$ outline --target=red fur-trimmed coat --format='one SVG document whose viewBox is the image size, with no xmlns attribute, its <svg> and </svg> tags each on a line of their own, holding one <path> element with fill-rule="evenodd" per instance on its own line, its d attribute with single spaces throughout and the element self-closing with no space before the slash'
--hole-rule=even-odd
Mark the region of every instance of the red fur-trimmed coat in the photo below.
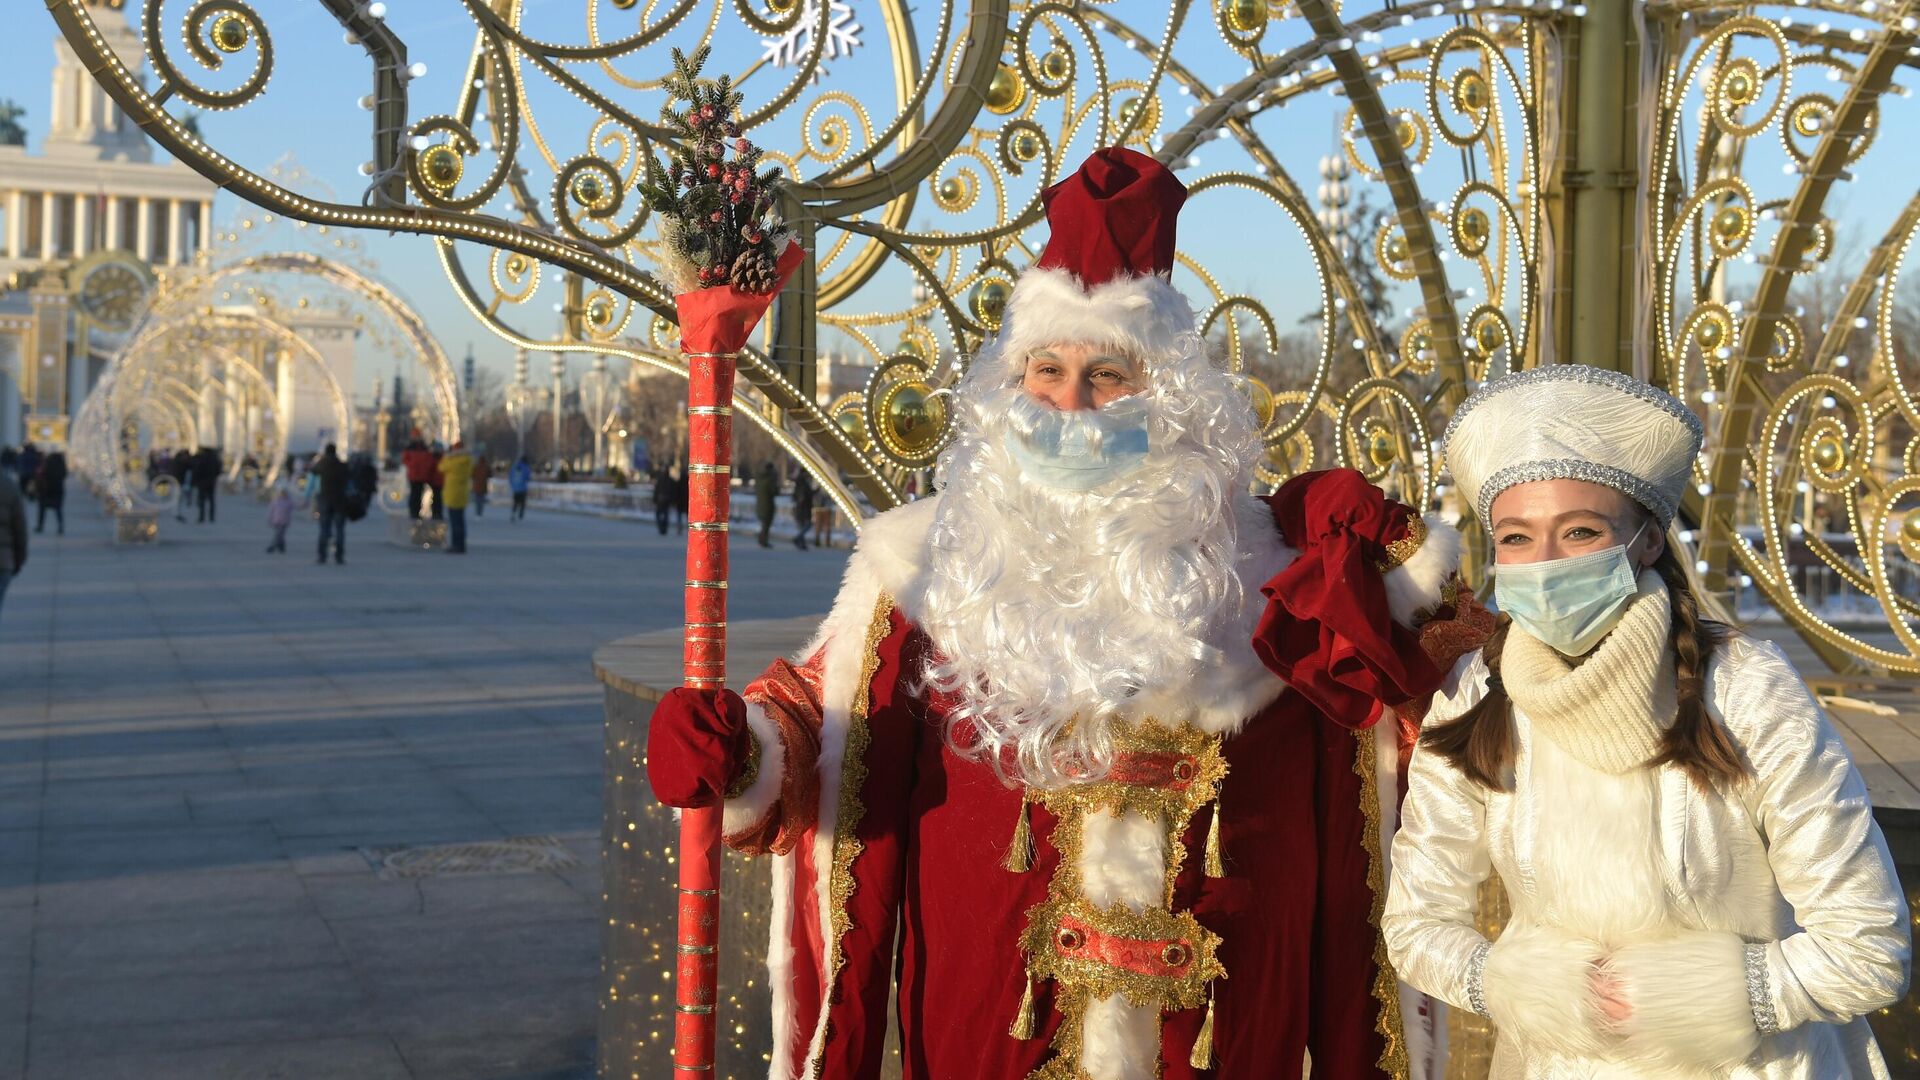
<svg viewBox="0 0 1920 1080">
<path fill-rule="evenodd" d="M 945 745 L 945 702 L 913 689 L 932 644 L 915 620 L 933 498 L 882 515 L 866 526 L 834 608 L 814 641 L 747 689 L 749 721 L 760 749 L 759 773 L 725 812 L 729 845 L 776 858 L 769 966 L 774 1001 L 772 1077 L 877 1078 L 895 977 L 906 1080 L 1027 1077 L 1056 1057 L 1056 984 L 1042 978 L 1031 986 L 1032 1037 L 1009 1034 L 1029 987 L 1020 937 L 1060 867 L 1051 812 L 1031 804 L 1032 866 L 1018 872 L 1004 868 L 1025 795 Z M 1382 580 L 1376 568 L 1382 542 L 1400 538 L 1405 515 L 1345 553 L 1329 554 L 1352 536 L 1326 546 L 1278 501 L 1249 499 L 1241 512 L 1248 622 L 1227 629 L 1218 669 L 1148 711 L 1224 737 L 1219 750 L 1228 768 L 1216 801 L 1187 821 L 1171 905 L 1219 937 L 1210 1072 L 1190 1064 L 1204 1009 L 1151 1010 L 1158 1040 L 1139 1014 L 1081 1021 L 1087 1050 L 1101 1054 L 1114 1076 L 1156 1076 L 1147 1048 L 1157 1042 L 1162 1077 L 1296 1077 L 1310 1052 L 1315 1079 L 1405 1074 L 1409 1046 L 1417 1058 L 1428 1040 L 1402 1024 L 1401 995 L 1378 942 L 1378 910 L 1399 795 L 1406 720 L 1373 723 L 1395 682 L 1421 682 L 1479 640 L 1452 641 L 1481 611 L 1450 606 L 1457 536 L 1435 521 L 1427 542 Z M 1281 534 L 1298 531 L 1314 577 L 1375 575 L 1370 583 L 1322 581 L 1330 595 L 1371 595 L 1392 612 L 1360 613 L 1372 630 L 1331 609 L 1319 620 L 1280 610 L 1260 594 L 1308 561 Z M 1201 854 L 1216 808 L 1224 876 L 1208 877 Z M 1418 612 L 1441 616 L 1421 635 L 1407 629 Z"/>
</svg>

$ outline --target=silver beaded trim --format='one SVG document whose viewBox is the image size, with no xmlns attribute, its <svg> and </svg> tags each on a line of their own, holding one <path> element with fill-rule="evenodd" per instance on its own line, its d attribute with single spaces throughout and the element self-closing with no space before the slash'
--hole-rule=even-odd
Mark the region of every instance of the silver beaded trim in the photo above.
<svg viewBox="0 0 1920 1080">
<path fill-rule="evenodd" d="M 1470 1008 L 1475 1013 L 1483 1017 L 1490 1017 L 1484 997 L 1484 969 L 1491 947 L 1491 943 L 1483 941 L 1475 948 L 1468 961 L 1467 984 L 1466 989 Z"/>
<path fill-rule="evenodd" d="M 1562 458 L 1523 462 L 1497 471 L 1484 482 L 1477 503 L 1478 515 L 1487 528 L 1492 528 L 1491 505 L 1498 494 L 1513 486 L 1543 480 L 1568 478 L 1592 482 L 1618 490 L 1632 498 L 1656 516 L 1662 529 L 1668 526 L 1677 510 L 1677 501 L 1646 480 L 1622 469 L 1581 459 Z"/>
<path fill-rule="evenodd" d="M 1442 439 L 1443 445 L 1450 441 L 1455 430 L 1472 410 L 1489 399 L 1508 390 L 1526 387 L 1543 382 L 1574 381 L 1607 387 L 1651 403 L 1679 420 L 1689 428 L 1697 441 L 1704 441 L 1704 426 L 1700 418 L 1672 395 L 1630 375 L 1585 364 L 1572 363 L 1546 365 L 1510 374 L 1485 382 L 1465 399 L 1446 428 Z"/>
<path fill-rule="evenodd" d="M 1768 965 L 1768 946 L 1764 944 L 1745 944 L 1744 949 L 1744 964 L 1748 997 L 1756 1028 L 1762 1036 L 1776 1035 L 1781 1029 L 1774 1009 L 1771 992 Z"/>
</svg>

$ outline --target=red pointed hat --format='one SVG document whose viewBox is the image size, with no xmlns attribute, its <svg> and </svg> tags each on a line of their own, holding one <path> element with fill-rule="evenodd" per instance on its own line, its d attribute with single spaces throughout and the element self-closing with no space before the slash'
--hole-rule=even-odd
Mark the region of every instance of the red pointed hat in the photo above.
<svg viewBox="0 0 1920 1080">
<path fill-rule="evenodd" d="M 1174 265 L 1177 216 L 1188 194 L 1184 185 L 1155 158 L 1123 147 L 1110 147 L 1094 152 L 1072 176 L 1048 189 L 1043 198 L 1052 236 L 1034 268 L 1070 270 L 1088 290 L 1122 276 L 1169 275 Z"/>
<path fill-rule="evenodd" d="M 1051 235 L 1042 256 L 1018 281 L 1008 303 L 1000 335 L 1001 353 L 1012 360 L 1034 349 L 1070 341 L 1120 348 L 1146 360 L 1174 349 L 1176 337 L 1194 330 L 1192 309 L 1172 285 L 1169 277 L 1175 264 L 1177 216 L 1188 194 L 1184 186 L 1164 165 L 1148 155 L 1118 146 L 1095 151 L 1074 174 L 1049 189 L 1043 196 Z"/>
</svg>

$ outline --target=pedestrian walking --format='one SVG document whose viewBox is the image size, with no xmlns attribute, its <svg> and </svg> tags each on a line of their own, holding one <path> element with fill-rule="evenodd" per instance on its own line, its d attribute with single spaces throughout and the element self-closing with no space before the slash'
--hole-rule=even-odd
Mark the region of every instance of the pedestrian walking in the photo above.
<svg viewBox="0 0 1920 1080">
<path fill-rule="evenodd" d="M 184 515 L 185 504 L 192 498 L 190 480 L 193 454 L 190 449 L 183 447 L 174 452 L 168 462 L 168 472 L 175 482 L 176 504 L 176 520 L 183 523 L 187 520 Z"/>
<path fill-rule="evenodd" d="M 37 497 L 34 488 L 34 482 L 42 457 L 40 452 L 31 441 L 25 441 L 16 459 L 15 466 L 15 476 L 22 494 L 27 500 L 33 500 Z"/>
<path fill-rule="evenodd" d="M 512 502 L 510 521 L 518 521 L 525 517 L 527 497 L 531 482 L 532 468 L 528 457 L 522 453 L 510 468 L 508 479 Z"/>
<path fill-rule="evenodd" d="M 792 511 L 798 527 L 795 539 L 795 546 L 801 550 L 806 550 L 808 546 L 807 537 L 813 526 L 813 511 L 816 491 L 806 470 L 802 468 L 797 474 L 794 482 L 792 502 Z"/>
<path fill-rule="evenodd" d="M 35 488 L 38 494 L 38 512 L 35 532 L 43 532 L 48 510 L 52 511 L 56 519 L 57 535 L 64 535 L 64 495 L 68 473 L 68 466 L 65 454 L 56 450 L 49 453 L 42 462 L 36 475 Z"/>
<path fill-rule="evenodd" d="M 328 443 L 312 469 L 315 494 L 314 503 L 318 512 L 320 526 L 317 562 L 325 564 L 328 541 L 331 535 L 334 543 L 334 559 L 337 564 L 344 564 L 344 535 L 346 522 L 348 469 L 346 463 L 338 458 L 336 444 Z"/>
<path fill-rule="evenodd" d="M 408 507 L 409 517 L 416 520 L 422 516 L 423 499 L 431 480 L 434 463 L 432 453 L 416 428 L 411 432 L 410 439 L 401 456 L 408 486 Z"/>
<path fill-rule="evenodd" d="M 779 491 L 779 481 L 776 465 L 770 460 L 764 463 L 756 477 L 754 487 L 756 512 L 760 525 L 758 543 L 762 548 L 770 547 L 770 534 L 776 511 L 776 501 Z"/>
<path fill-rule="evenodd" d="M 17 466 L 17 458 L 10 449 L 0 453 L 0 601 L 3 601 L 9 582 L 23 569 L 27 556 L 27 517 L 24 497 L 15 479 L 17 472 L 7 466 Z"/>
<path fill-rule="evenodd" d="M 275 493 L 268 506 L 267 521 L 273 532 L 272 539 L 266 551 L 270 553 L 283 553 L 287 550 L 285 542 L 286 533 L 292 519 L 295 505 L 291 492 L 285 484 L 276 485 Z"/>
<path fill-rule="evenodd" d="M 436 441 L 432 444 L 430 452 L 431 463 L 428 472 L 428 481 L 431 498 L 431 505 L 429 516 L 434 520 L 443 520 L 445 511 L 443 483 L 439 468 L 444 452 L 443 445 Z"/>
<path fill-rule="evenodd" d="M 674 462 L 671 472 L 673 501 L 676 524 L 676 534 L 684 534 L 688 514 L 690 495 L 690 487 L 689 478 L 683 463 Z"/>
<path fill-rule="evenodd" d="M 653 502 L 657 527 L 660 535 L 666 536 L 675 500 L 672 466 L 664 464 L 653 473 Z"/>
<path fill-rule="evenodd" d="M 483 516 L 489 494 L 490 480 L 494 468 L 483 451 L 475 457 L 472 475 L 472 497 L 471 504 L 476 517 Z"/>
<path fill-rule="evenodd" d="M 437 464 L 436 473 L 445 502 L 444 512 L 448 525 L 448 544 L 445 550 L 452 554 L 466 554 L 466 529 L 465 512 L 470 502 L 472 474 L 474 461 L 462 442 L 457 440 Z"/>
<path fill-rule="evenodd" d="M 213 447 L 201 447 L 194 456 L 191 469 L 197 512 L 197 523 L 208 523 L 216 520 L 216 492 L 221 472 L 221 461 L 218 449 Z"/>
</svg>

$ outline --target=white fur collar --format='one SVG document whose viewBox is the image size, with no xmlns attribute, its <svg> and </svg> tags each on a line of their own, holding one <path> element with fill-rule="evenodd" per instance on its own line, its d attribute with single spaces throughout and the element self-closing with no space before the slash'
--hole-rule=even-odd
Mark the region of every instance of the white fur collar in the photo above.
<svg viewBox="0 0 1920 1080">
<path fill-rule="evenodd" d="M 1259 589 L 1297 554 L 1281 540 L 1267 503 L 1247 495 L 1238 502 L 1242 602 L 1239 612 L 1221 620 L 1208 642 L 1218 650 L 1214 660 L 1196 673 L 1190 685 L 1162 688 L 1142 695 L 1127 712 L 1127 718 L 1189 723 L 1207 732 L 1234 733 L 1252 714 L 1279 696 L 1286 686 L 1252 652 L 1252 632 L 1267 603 Z M 908 619 L 922 624 L 928 571 L 928 536 L 940 501 L 937 494 L 878 515 L 865 524 L 849 569 L 875 577 Z"/>
</svg>

